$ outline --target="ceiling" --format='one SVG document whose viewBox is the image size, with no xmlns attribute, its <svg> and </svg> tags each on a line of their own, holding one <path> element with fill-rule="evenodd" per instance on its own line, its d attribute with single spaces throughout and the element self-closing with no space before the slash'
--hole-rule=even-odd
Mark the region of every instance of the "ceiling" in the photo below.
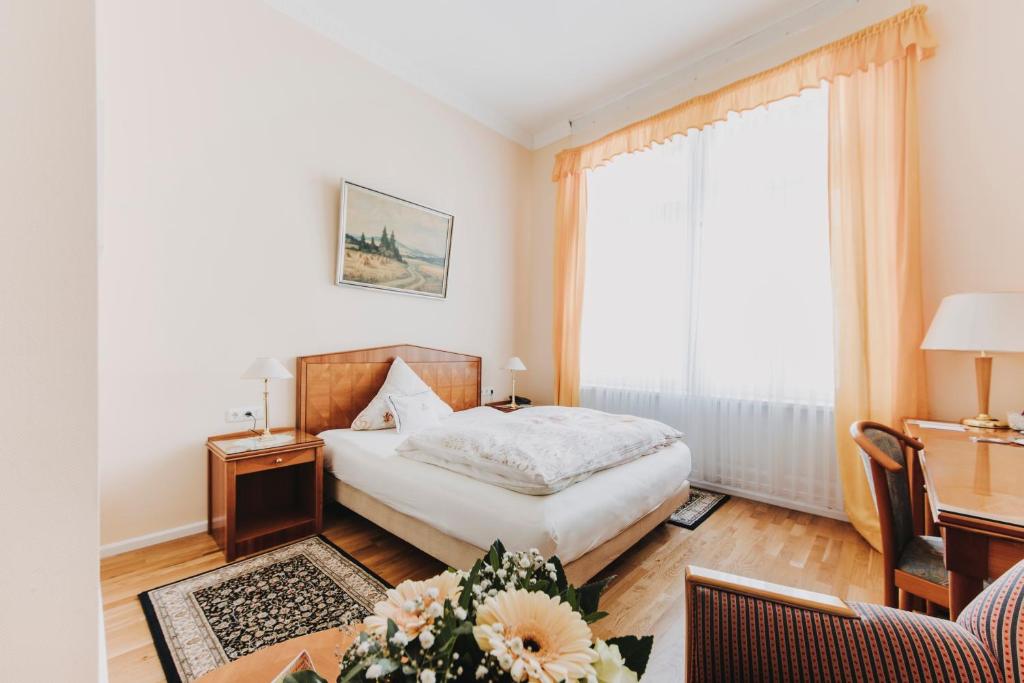
<svg viewBox="0 0 1024 683">
<path fill-rule="evenodd" d="M 814 10 L 832 0 L 514 0 L 267 0 L 272 6 L 327 35 L 340 44 L 505 135 L 529 147 L 538 147 L 564 135 L 570 120 L 615 101 L 648 84 L 755 35 Z"/>
</svg>

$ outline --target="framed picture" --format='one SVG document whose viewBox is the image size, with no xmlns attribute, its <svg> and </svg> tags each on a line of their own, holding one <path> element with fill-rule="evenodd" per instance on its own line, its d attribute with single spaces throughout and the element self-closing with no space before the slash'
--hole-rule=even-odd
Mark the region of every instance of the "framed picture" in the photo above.
<svg viewBox="0 0 1024 683">
<path fill-rule="evenodd" d="M 342 179 L 338 250 L 337 283 L 392 291 L 445 299 L 454 216 L 362 186 Z"/>
</svg>

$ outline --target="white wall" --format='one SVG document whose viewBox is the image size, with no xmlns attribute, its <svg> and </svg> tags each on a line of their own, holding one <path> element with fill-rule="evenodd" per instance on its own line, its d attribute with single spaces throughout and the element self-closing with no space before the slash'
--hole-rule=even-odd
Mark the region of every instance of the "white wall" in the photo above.
<svg viewBox="0 0 1024 683">
<path fill-rule="evenodd" d="M 983 4 L 956 0 L 929 0 L 929 18 L 940 46 L 934 59 L 922 65 L 920 92 L 922 209 L 925 317 L 929 322 L 943 295 L 968 291 L 1024 291 L 1024 190 L 1024 129 L 1019 123 L 1024 101 L 1020 69 L 1022 52 L 1018 33 L 1024 22 L 1024 3 L 1019 0 L 987 0 Z M 977 413 L 972 353 L 928 352 L 929 392 L 933 416 L 954 419 Z M 998 355 L 994 361 L 991 412 L 1004 418 L 1007 411 L 1024 409 L 1024 355 Z"/>
<path fill-rule="evenodd" d="M 497 368 L 514 348 L 516 234 L 526 213 L 522 191 L 529 165 L 529 152 L 263 4 L 246 0 L 201 1 L 101 0 L 98 20 L 103 164 L 100 342 L 101 398 L 100 431 L 103 540 L 104 544 L 206 520 L 205 437 L 246 427 L 224 423 L 225 408 L 259 403 L 261 387 L 238 377 L 254 356 L 272 355 L 289 365 L 300 355 L 406 342 L 484 356 L 484 382 L 508 393 L 508 377 Z M 447 301 L 334 286 L 339 180 L 342 176 L 456 215 Z M 272 386 L 272 424 L 294 423 L 294 381 L 280 381 Z"/>
<path fill-rule="evenodd" d="M 62 0 L 0 0 L 0 151 L 0 434 L 0 537 L 4 547 L 0 579 L 0 647 L 3 681 L 33 680 L 41 677 L 62 681 L 91 681 L 98 676 L 98 526 L 96 428 L 96 136 L 94 2 L 67 3 Z"/>
<path fill-rule="evenodd" d="M 1024 193 L 1019 189 L 1024 172 L 1024 130 L 1017 121 L 1024 106 L 1024 90 L 1019 85 L 1020 50 L 1015 32 L 1024 22 L 1024 4 L 1017 0 L 991 0 L 982 4 L 954 0 L 930 0 L 928 16 L 939 43 L 938 55 L 921 66 L 920 100 L 925 320 L 929 321 L 943 295 L 965 291 L 1024 290 L 1024 271 L 1019 262 L 1024 250 Z M 690 82 L 668 93 L 657 91 L 649 99 L 620 101 L 575 123 L 573 136 L 532 153 L 530 188 L 533 194 L 527 238 L 537 258 L 526 261 L 530 273 L 520 298 L 521 318 L 542 310 L 529 326 L 519 326 L 517 341 L 523 357 L 534 361 L 522 387 L 524 395 L 551 398 L 553 384 L 551 311 L 553 228 L 555 185 L 549 180 L 555 154 L 561 149 L 587 142 L 622 124 L 624 111 L 636 119 L 775 65 L 791 57 L 905 9 L 907 5 L 889 0 L 868 0 L 802 34 L 784 37 L 775 47 L 706 72 L 696 69 Z M 928 374 L 932 417 L 954 419 L 976 413 L 972 355 L 928 352 Z M 1024 356 L 1002 356 L 995 360 L 992 399 L 992 411 L 1003 416 L 1008 409 L 1024 409 Z"/>
</svg>

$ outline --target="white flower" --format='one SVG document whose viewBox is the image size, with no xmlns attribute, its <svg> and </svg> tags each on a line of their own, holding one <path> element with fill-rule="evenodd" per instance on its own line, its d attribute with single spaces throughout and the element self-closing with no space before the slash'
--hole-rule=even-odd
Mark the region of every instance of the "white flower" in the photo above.
<svg viewBox="0 0 1024 683">
<path fill-rule="evenodd" d="M 428 669 L 426 669 L 420 672 L 419 681 L 422 683 L 435 683 L 435 671 Z"/>
<path fill-rule="evenodd" d="M 555 572 L 556 570 L 555 566 L 553 563 L 549 562 L 545 564 L 545 569 L 550 572 Z"/>
<path fill-rule="evenodd" d="M 531 560 L 528 557 L 524 556 L 520 558 L 519 563 L 522 568 L 530 568 L 532 564 Z"/>
<path fill-rule="evenodd" d="M 598 683 L 638 683 L 638 678 L 636 673 L 626 667 L 624 659 L 621 654 L 617 645 L 608 645 L 604 640 L 598 640 L 594 648 L 599 658 L 593 665 L 597 678 Z"/>
<path fill-rule="evenodd" d="M 504 568 L 497 570 L 497 576 L 502 579 L 506 578 L 507 574 L 507 572 Z"/>
<path fill-rule="evenodd" d="M 435 619 L 442 616 L 444 611 L 443 605 L 439 602 L 434 601 L 428 606 L 424 612 L 427 618 Z"/>
<path fill-rule="evenodd" d="M 410 639 L 407 633 L 401 630 L 397 630 L 394 634 L 390 640 L 391 643 L 398 646 L 402 646 L 407 645 Z"/>
<path fill-rule="evenodd" d="M 356 648 L 357 655 L 362 656 L 366 655 L 369 651 L 370 647 L 370 640 L 362 640 Z"/>
<path fill-rule="evenodd" d="M 431 586 L 426 592 L 428 596 L 432 599 L 437 600 L 439 593 L 439 588 Z"/>
<path fill-rule="evenodd" d="M 482 679 L 488 675 L 489 670 L 482 664 L 478 666 L 475 672 L 476 679 Z"/>
<path fill-rule="evenodd" d="M 376 679 L 383 675 L 383 668 L 378 664 L 372 664 L 366 671 L 366 678 L 371 679 Z"/>
<path fill-rule="evenodd" d="M 454 613 L 455 617 L 460 621 L 465 621 L 468 615 L 467 610 L 461 607 L 455 607 Z"/>
<path fill-rule="evenodd" d="M 422 631 L 421 632 L 418 639 L 421 645 L 425 649 L 430 649 L 433 645 L 435 641 L 435 636 L 429 628 Z"/>
<path fill-rule="evenodd" d="M 417 608 L 417 603 L 412 600 L 408 600 L 402 606 L 404 611 L 408 613 L 414 613 Z"/>
</svg>

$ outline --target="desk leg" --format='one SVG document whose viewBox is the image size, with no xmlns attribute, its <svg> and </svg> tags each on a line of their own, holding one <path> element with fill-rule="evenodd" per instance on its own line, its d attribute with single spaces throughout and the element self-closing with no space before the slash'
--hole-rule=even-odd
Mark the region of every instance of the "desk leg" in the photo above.
<svg viewBox="0 0 1024 683">
<path fill-rule="evenodd" d="M 950 619 L 955 620 L 963 609 L 981 592 L 984 579 L 988 577 L 988 540 L 985 536 L 947 527 L 945 531 L 945 560 L 950 582 Z"/>
<path fill-rule="evenodd" d="M 950 619 L 955 621 L 963 609 L 981 592 L 983 584 L 981 579 L 965 575 L 958 572 L 950 572 Z"/>
</svg>

